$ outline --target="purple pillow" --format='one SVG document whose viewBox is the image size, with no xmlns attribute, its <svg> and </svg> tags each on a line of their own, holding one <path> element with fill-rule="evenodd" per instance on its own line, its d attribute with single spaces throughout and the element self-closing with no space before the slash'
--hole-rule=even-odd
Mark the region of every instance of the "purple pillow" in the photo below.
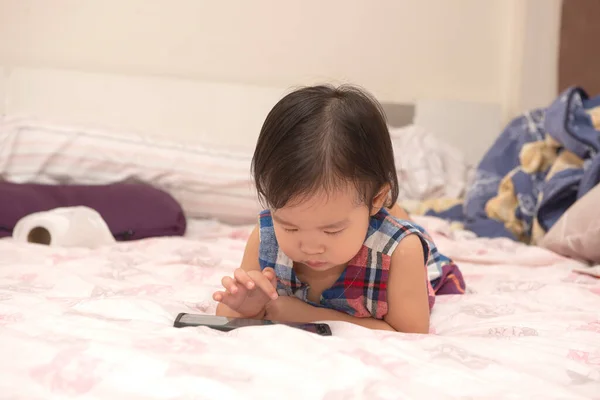
<svg viewBox="0 0 600 400">
<path fill-rule="evenodd" d="M 182 236 L 186 229 L 186 219 L 182 208 L 178 202 L 167 193 L 148 185 L 128 183 L 121 183 L 106 185 L 63 185 L 19 184 L 7 182 L 0 182 L 0 237 L 11 236 L 16 223 L 22 218 L 35 212 L 46 211 L 59 207 L 86 206 L 96 210 L 103 217 L 116 240 L 120 241 L 165 236 Z"/>
</svg>

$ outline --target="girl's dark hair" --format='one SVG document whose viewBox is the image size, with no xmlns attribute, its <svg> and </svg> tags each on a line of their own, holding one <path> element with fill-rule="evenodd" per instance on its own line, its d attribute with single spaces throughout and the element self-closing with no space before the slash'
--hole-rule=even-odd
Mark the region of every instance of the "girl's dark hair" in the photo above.
<svg viewBox="0 0 600 400">
<path fill-rule="evenodd" d="M 287 95 L 277 103 L 267 116 L 260 133 L 252 161 L 252 171 L 259 197 L 269 208 L 280 209 L 292 200 L 296 201 L 321 190 L 328 192 L 341 188 L 349 183 L 355 186 L 360 196 L 357 200 L 369 206 L 386 184 L 390 187 L 389 205 L 396 203 L 398 195 L 398 184 L 391 141 L 384 114 L 380 105 L 371 95 L 356 87 L 350 86 L 333 87 L 326 85 L 301 88 Z"/>
</svg>

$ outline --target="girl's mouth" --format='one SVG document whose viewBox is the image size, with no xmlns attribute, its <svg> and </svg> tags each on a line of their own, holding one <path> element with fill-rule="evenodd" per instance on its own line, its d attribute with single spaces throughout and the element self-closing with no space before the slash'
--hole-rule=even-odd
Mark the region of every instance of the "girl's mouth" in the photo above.
<svg viewBox="0 0 600 400">
<path fill-rule="evenodd" d="M 308 261 L 304 263 L 312 268 L 319 268 L 325 266 L 326 264 L 325 262 L 315 261 Z"/>
</svg>

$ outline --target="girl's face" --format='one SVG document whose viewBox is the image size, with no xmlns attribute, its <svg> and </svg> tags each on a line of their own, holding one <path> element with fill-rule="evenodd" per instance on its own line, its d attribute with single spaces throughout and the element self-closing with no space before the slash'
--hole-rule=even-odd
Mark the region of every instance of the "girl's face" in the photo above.
<svg viewBox="0 0 600 400">
<path fill-rule="evenodd" d="M 300 203 L 278 209 L 272 213 L 275 232 L 279 245 L 283 252 L 295 262 L 300 263 L 316 271 L 324 271 L 349 262 L 359 251 L 365 240 L 368 228 L 371 211 L 368 206 L 364 204 L 358 205 L 356 192 L 354 187 L 328 194 L 318 194 L 310 197 Z"/>
</svg>

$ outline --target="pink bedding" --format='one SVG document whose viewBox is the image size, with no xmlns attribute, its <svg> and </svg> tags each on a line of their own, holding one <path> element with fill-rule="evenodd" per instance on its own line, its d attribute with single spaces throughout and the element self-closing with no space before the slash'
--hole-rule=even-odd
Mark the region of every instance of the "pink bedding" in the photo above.
<svg viewBox="0 0 600 400">
<path fill-rule="evenodd" d="M 541 249 L 501 240 L 471 239 L 465 234 L 451 233 L 445 224 L 435 219 L 419 219 L 434 235 L 441 250 L 459 262 L 470 290 L 465 296 L 439 297 L 432 316 L 432 335 L 422 336 L 377 332 L 341 323 L 330 323 L 335 336 L 326 338 L 280 326 L 243 329 L 226 334 L 204 328 L 178 330 L 171 327 L 177 312 L 214 313 L 215 305 L 210 298 L 222 275 L 239 265 L 248 230 L 206 222 L 191 222 L 188 238 L 156 239 L 125 243 L 97 250 L 68 250 L 13 243 L 9 238 L 0 242 L 0 397 L 14 399 L 92 398 L 121 399 L 263 399 L 288 397 L 294 399 L 497 398 L 600 398 L 600 280 L 569 271 L 578 264 Z"/>
</svg>

